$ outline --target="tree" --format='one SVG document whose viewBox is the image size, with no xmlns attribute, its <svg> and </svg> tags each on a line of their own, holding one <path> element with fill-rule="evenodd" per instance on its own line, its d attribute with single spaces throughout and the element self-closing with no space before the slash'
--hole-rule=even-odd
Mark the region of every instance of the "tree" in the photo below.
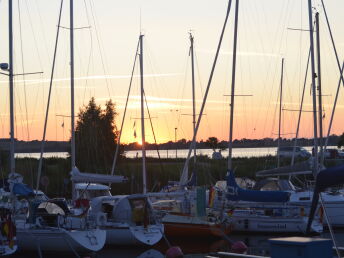
<svg viewBox="0 0 344 258">
<path fill-rule="evenodd" d="M 338 140 L 337 147 L 339 148 L 344 147 L 344 132 L 339 138 Z"/>
<path fill-rule="evenodd" d="M 206 141 L 206 143 L 209 147 L 213 149 L 214 153 L 218 147 L 219 141 L 217 137 L 209 137 Z"/>
<path fill-rule="evenodd" d="M 104 110 L 103 108 L 95 103 L 95 99 L 92 97 L 89 102 L 88 105 L 81 108 L 78 115 L 78 119 L 75 132 L 76 148 L 76 160 L 78 168 L 82 171 L 93 172 L 104 171 L 109 171 L 111 167 L 116 146 L 116 142 L 118 134 L 115 119 L 117 115 L 114 103 L 110 100 L 106 102 Z"/>
</svg>

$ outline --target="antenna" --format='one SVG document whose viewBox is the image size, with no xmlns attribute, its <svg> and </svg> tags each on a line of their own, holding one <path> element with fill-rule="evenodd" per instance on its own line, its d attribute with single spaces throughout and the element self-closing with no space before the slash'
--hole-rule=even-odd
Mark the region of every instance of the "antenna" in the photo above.
<svg viewBox="0 0 344 258">
<path fill-rule="evenodd" d="M 139 15 L 140 19 L 139 24 L 140 27 L 139 28 L 140 36 L 142 33 L 142 9 L 140 5 Z"/>
</svg>

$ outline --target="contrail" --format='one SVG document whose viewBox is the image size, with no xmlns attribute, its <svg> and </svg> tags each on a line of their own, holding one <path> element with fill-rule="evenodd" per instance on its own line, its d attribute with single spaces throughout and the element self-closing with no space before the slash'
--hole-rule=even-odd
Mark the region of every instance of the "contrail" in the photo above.
<svg viewBox="0 0 344 258">
<path fill-rule="evenodd" d="M 131 75 L 92 75 L 94 76 L 89 76 L 75 77 L 74 80 L 92 80 L 111 79 L 126 79 L 131 77 Z M 160 77 L 171 77 L 181 75 L 180 73 L 163 73 L 159 74 L 148 74 L 144 75 L 145 78 Z M 41 83 L 46 83 L 50 82 L 50 79 L 46 78 L 42 79 L 33 79 L 25 80 L 26 85 L 31 85 Z M 68 77 L 66 78 L 57 78 L 52 81 L 54 82 L 61 82 L 68 81 L 71 79 Z M 8 80 L 2 80 L 1 82 L 0 80 L 0 84 L 8 84 Z M 24 80 L 16 80 L 15 83 L 24 83 Z M 135 78 L 139 77 L 139 75 L 134 75 Z"/>
</svg>

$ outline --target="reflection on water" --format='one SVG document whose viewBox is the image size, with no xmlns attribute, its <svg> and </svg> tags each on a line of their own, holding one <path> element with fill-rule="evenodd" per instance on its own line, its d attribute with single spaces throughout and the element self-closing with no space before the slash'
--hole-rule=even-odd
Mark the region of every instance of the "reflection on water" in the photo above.
<svg viewBox="0 0 344 258">
<path fill-rule="evenodd" d="M 193 257 L 203 257 L 207 254 L 223 251 L 227 252 L 231 251 L 231 245 L 227 240 L 208 238 L 210 239 L 198 238 L 169 238 L 169 241 L 172 246 L 179 246 L 187 258 L 190 254 Z M 163 258 L 168 248 L 167 243 L 163 240 L 156 245 L 150 248 L 126 247 L 109 247 L 105 248 L 96 254 L 83 255 L 80 257 L 99 258 L 132 258 Z M 278 235 L 255 235 L 233 234 L 229 236 L 232 242 L 243 241 L 248 247 L 247 254 L 263 256 L 269 256 L 269 246 L 268 239 L 279 237 Z M 338 246 L 344 246 L 344 230 L 335 230 L 335 234 Z M 59 254 L 46 253 L 48 254 L 43 254 L 43 257 L 55 258 L 60 257 L 68 258 L 71 257 L 75 257 L 72 253 L 63 255 Z M 23 253 L 12 256 L 16 258 L 38 257 L 37 253 Z M 320 236 L 324 238 L 330 238 L 330 234 L 327 231 Z"/>
</svg>

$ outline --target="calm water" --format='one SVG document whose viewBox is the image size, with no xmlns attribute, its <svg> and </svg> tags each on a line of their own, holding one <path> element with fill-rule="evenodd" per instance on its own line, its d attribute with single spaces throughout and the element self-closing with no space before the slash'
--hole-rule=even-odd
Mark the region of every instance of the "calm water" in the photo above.
<svg viewBox="0 0 344 258">
<path fill-rule="evenodd" d="M 271 155 L 276 155 L 277 147 L 266 147 L 262 148 L 234 148 L 232 152 L 233 157 L 259 157 Z M 162 158 L 176 158 L 176 150 L 170 150 L 160 150 L 159 153 Z M 200 149 L 196 151 L 197 155 L 205 155 L 211 158 L 213 153 L 213 149 Z M 177 158 L 186 158 L 188 154 L 189 149 L 181 149 L 177 151 Z M 141 151 L 128 151 L 124 153 L 126 157 L 134 158 L 137 154 L 141 158 Z M 146 150 L 146 157 L 151 157 L 158 158 L 158 154 L 156 150 Z M 228 149 L 222 152 L 223 157 L 228 157 Z M 312 147 L 306 147 L 304 148 L 310 152 L 312 151 Z"/>
<path fill-rule="evenodd" d="M 226 240 L 216 239 L 218 240 L 210 239 L 189 239 L 177 238 L 179 239 L 168 238 L 172 246 L 180 246 L 186 257 L 203 257 L 207 254 L 222 251 L 230 251 L 230 245 Z M 168 247 L 164 240 L 154 246 L 150 249 L 122 247 L 110 248 L 106 248 L 96 254 L 83 256 L 80 257 L 105 258 L 129 258 L 133 257 L 142 258 L 163 258 Z M 272 238 L 281 237 L 278 235 L 250 235 L 238 234 L 229 236 L 232 241 L 243 241 L 248 246 L 248 250 L 247 254 L 265 256 L 269 256 L 269 246 L 268 239 Z M 337 239 L 338 246 L 344 246 L 344 230 L 339 231 L 335 230 L 336 239 Z M 34 253 L 23 253 L 12 256 L 18 258 L 31 257 L 38 257 L 38 255 Z M 42 257 L 49 257 L 53 258 L 62 257 L 61 255 L 56 255 L 49 253 Z M 71 254 L 64 254 L 63 258 L 76 257 Z M 325 232 L 321 237 L 330 238 L 329 233 Z"/>
<path fill-rule="evenodd" d="M 260 157 L 270 155 L 276 155 L 277 147 L 269 147 L 267 148 L 233 148 L 233 157 Z M 176 150 L 160 150 L 160 154 L 161 158 L 176 158 Z M 44 153 L 44 157 L 55 157 L 66 158 L 69 154 L 66 152 L 52 152 L 50 153 Z M 37 153 L 17 153 L 16 157 L 22 158 L 24 157 L 39 158 L 41 154 Z M 197 155 L 205 155 L 212 158 L 213 151 L 212 149 L 197 149 Z M 125 156 L 129 158 L 141 157 L 141 151 L 126 151 Z M 177 158 L 186 158 L 188 153 L 188 149 L 178 149 L 177 152 Z M 158 154 L 156 150 L 146 150 L 146 157 L 151 157 L 158 158 Z M 228 149 L 222 152 L 223 157 L 228 157 Z M 313 147 L 305 147 L 310 153 Z M 333 145 L 328 147 L 334 147 Z"/>
</svg>

